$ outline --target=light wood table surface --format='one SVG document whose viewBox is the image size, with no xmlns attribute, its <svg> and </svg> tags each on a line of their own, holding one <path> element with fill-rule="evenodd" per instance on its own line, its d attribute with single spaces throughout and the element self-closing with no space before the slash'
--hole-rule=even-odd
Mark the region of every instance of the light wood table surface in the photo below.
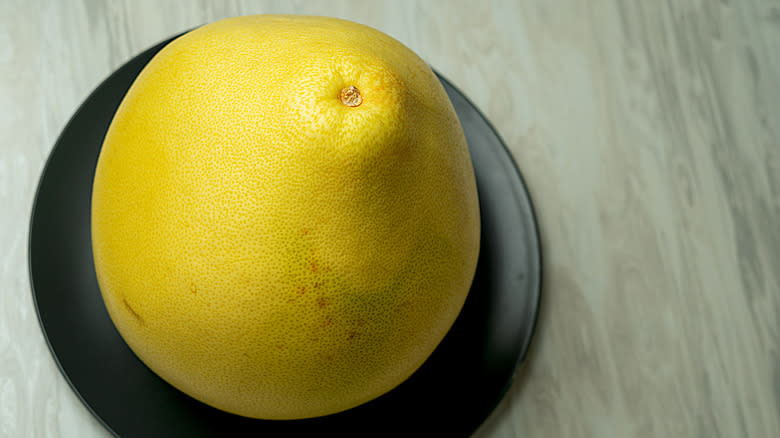
<svg viewBox="0 0 780 438">
<path fill-rule="evenodd" d="M 371 25 L 401 40 L 452 81 L 483 110 L 505 140 L 528 183 L 538 213 L 544 256 L 543 306 L 531 354 L 505 399 L 479 431 L 477 437 L 780 437 L 780 2 L 773 0 L 624 1 L 609 0 L 326 2 L 284 1 L 85 1 L 1 0 L 0 5 L 0 355 L 0 437 L 100 437 L 108 435 L 69 388 L 48 351 L 34 311 L 27 271 L 27 232 L 33 196 L 42 166 L 61 129 L 88 93 L 118 66 L 145 48 L 173 34 L 218 18 L 253 13 L 299 13 L 338 16 Z"/>
</svg>

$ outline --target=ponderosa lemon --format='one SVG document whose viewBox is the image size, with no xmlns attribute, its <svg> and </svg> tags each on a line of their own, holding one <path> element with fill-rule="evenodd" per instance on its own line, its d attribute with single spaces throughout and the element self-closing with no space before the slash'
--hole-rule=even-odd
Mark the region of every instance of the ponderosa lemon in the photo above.
<svg viewBox="0 0 780 438">
<path fill-rule="evenodd" d="M 474 175 L 463 131 L 445 91 L 430 68 L 397 40 L 366 26 L 334 18 L 261 15 L 232 18 L 205 25 L 182 36 L 163 48 L 140 73 L 115 114 L 99 157 L 92 196 L 92 234 L 95 268 L 105 305 L 119 332 L 138 357 L 162 378 L 189 395 L 219 409 L 255 418 L 288 419 L 319 416 L 349 409 L 389 391 L 410 376 L 440 343 L 459 313 L 471 285 L 479 250 L 479 211 Z"/>
</svg>

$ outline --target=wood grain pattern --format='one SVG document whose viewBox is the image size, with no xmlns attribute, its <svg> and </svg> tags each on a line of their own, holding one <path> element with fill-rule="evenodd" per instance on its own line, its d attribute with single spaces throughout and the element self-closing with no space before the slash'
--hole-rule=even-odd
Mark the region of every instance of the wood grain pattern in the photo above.
<svg viewBox="0 0 780 438">
<path fill-rule="evenodd" d="M 544 299 L 533 350 L 510 392 L 476 436 L 480 437 L 691 436 L 709 437 L 780 437 L 780 86 L 780 4 L 775 0 L 597 1 L 497 1 L 484 3 L 435 1 L 366 2 L 354 1 L 318 2 L 233 1 L 225 2 L 3 0 L 0 9 L 0 248 L 0 437 L 100 437 L 108 434 L 80 403 L 54 365 L 36 320 L 27 277 L 27 225 L 37 179 L 58 133 L 87 94 L 116 67 L 151 44 L 202 23 L 229 16 L 252 13 L 299 13 L 339 16 L 371 25 L 403 41 L 462 89 L 485 112 L 509 146 L 530 187 L 539 217 L 545 261 Z"/>
</svg>

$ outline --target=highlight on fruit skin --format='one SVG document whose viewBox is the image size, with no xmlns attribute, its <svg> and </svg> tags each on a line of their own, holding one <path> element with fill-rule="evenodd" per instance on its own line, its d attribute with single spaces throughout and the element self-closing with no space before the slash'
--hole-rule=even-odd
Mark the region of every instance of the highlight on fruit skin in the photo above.
<svg viewBox="0 0 780 438">
<path fill-rule="evenodd" d="M 197 28 L 167 45 L 143 69 L 120 104 L 103 142 L 93 184 L 91 230 L 96 274 L 105 306 L 116 328 L 132 350 L 156 374 L 185 393 L 213 407 L 247 417 L 270 419 L 310 418 L 344 411 L 379 397 L 407 379 L 430 356 L 457 318 L 473 280 L 479 249 L 480 218 L 473 169 L 463 131 L 445 91 L 428 65 L 400 42 L 368 26 L 328 17 L 257 15 L 225 19 Z"/>
</svg>

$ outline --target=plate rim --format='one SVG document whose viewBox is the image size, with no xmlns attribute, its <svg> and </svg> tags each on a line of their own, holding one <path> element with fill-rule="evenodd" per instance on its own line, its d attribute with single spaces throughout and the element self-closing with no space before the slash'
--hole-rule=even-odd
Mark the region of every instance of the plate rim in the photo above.
<svg viewBox="0 0 780 438">
<path fill-rule="evenodd" d="M 533 232 L 536 243 L 534 250 L 538 258 L 538 267 L 536 271 L 538 281 L 533 302 L 532 321 L 528 338 L 525 344 L 521 347 L 522 352 L 518 357 L 514 365 L 514 371 L 500 392 L 498 399 L 494 402 L 489 415 L 493 413 L 500 403 L 504 399 L 515 382 L 518 375 L 529 354 L 530 349 L 536 334 L 542 301 L 544 262 L 538 218 L 529 187 L 520 169 L 514 156 L 499 132 L 478 106 L 459 87 L 431 66 L 434 73 L 440 80 L 445 82 L 457 92 L 473 109 L 486 124 L 496 137 L 502 149 L 510 159 L 512 170 L 518 176 L 520 184 L 529 202 L 528 204 Z M 486 422 L 484 421 L 471 434 L 475 432 Z"/>
</svg>

